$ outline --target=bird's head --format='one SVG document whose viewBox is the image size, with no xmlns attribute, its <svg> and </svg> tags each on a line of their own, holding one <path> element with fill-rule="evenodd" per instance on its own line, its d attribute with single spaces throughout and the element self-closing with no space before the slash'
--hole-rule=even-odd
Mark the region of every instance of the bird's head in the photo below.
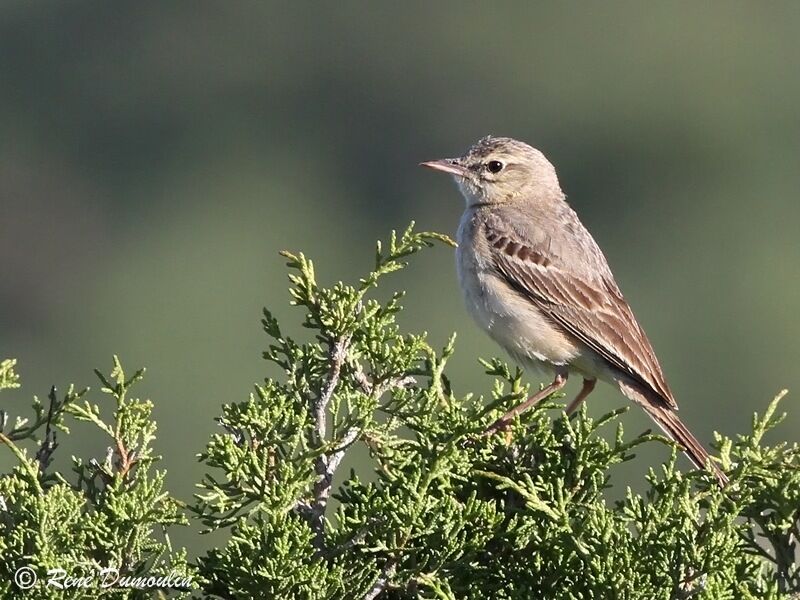
<svg viewBox="0 0 800 600">
<path fill-rule="evenodd" d="M 561 195 L 560 189 L 554 167 L 541 152 L 525 143 L 511 138 L 487 136 L 479 140 L 461 157 L 421 162 L 421 166 L 448 173 L 453 176 L 466 200 L 468 206 L 508 203 L 555 193 Z"/>
</svg>

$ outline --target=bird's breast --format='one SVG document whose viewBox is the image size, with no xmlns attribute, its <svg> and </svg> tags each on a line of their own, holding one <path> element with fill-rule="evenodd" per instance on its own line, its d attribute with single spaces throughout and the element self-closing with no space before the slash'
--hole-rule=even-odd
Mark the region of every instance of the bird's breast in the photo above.
<svg viewBox="0 0 800 600">
<path fill-rule="evenodd" d="M 467 310 L 478 324 L 482 328 L 513 357 L 523 363 L 543 363 L 553 366 L 570 364 L 580 353 L 580 348 L 529 299 L 519 294 L 497 272 L 492 263 L 487 241 L 482 235 L 477 224 L 465 214 L 458 232 L 457 271 Z"/>
</svg>

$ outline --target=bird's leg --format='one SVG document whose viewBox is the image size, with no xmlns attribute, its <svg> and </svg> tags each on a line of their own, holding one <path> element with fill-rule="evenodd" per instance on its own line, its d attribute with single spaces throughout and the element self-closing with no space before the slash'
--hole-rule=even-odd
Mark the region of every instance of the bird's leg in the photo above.
<svg viewBox="0 0 800 600">
<path fill-rule="evenodd" d="M 582 388 L 574 400 L 570 403 L 566 409 L 567 414 L 569 415 L 579 408 L 581 404 L 593 390 L 597 381 L 596 379 L 588 379 L 584 378 Z"/>
<path fill-rule="evenodd" d="M 567 378 L 567 373 L 557 373 L 552 383 L 506 413 L 483 432 L 483 435 L 488 436 L 505 429 L 508 425 L 515 417 L 536 404 L 553 393 L 559 390 L 566 384 Z"/>
</svg>

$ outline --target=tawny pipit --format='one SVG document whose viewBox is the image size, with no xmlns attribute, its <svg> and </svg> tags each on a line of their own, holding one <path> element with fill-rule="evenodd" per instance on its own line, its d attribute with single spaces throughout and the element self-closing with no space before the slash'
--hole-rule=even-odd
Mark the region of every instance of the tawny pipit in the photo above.
<svg viewBox="0 0 800 600">
<path fill-rule="evenodd" d="M 594 388 L 597 379 L 616 385 L 623 394 L 640 405 L 670 438 L 678 442 L 698 468 L 711 468 L 721 485 L 728 480 L 676 414 L 677 406 L 652 347 L 617 285 L 603 253 L 566 201 L 553 166 L 541 152 L 522 142 L 508 138 L 481 138 L 463 157 L 425 162 L 421 165 L 452 174 L 467 202 L 458 231 L 457 270 L 468 310 L 482 328 L 523 366 L 543 368 L 555 375 L 552 383 L 494 423 L 486 432 L 497 432 L 518 414 L 564 386 L 570 372 L 583 376 L 583 388 L 566 410 L 573 412 Z"/>
</svg>

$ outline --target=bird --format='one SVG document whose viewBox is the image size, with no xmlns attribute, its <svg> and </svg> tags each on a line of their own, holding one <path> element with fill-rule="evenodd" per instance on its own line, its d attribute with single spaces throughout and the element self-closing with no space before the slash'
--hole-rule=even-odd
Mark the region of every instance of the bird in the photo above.
<svg viewBox="0 0 800 600">
<path fill-rule="evenodd" d="M 690 460 L 700 469 L 710 469 L 722 487 L 728 482 L 725 474 L 677 415 L 678 406 L 649 340 L 619 288 L 601 249 L 567 201 L 553 165 L 540 150 L 513 138 L 486 136 L 471 146 L 464 156 L 421 162 L 421 166 L 452 175 L 467 204 L 458 227 L 456 257 L 457 271 L 467 310 L 482 329 L 523 367 L 552 374 L 552 382 L 498 419 L 484 432 L 489 435 L 505 429 L 517 415 L 564 387 L 571 373 L 582 378 L 584 384 L 566 410 L 569 415 L 575 411 L 593 390 L 598 380 L 615 386 L 626 397 L 642 407 L 667 436 L 681 446 Z"/>
</svg>

